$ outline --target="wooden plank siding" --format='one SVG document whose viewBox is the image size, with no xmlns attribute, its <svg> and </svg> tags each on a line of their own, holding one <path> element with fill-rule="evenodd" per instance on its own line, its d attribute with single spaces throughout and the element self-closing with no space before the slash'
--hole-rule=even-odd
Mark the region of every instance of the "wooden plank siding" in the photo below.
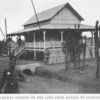
<svg viewBox="0 0 100 100">
<path fill-rule="evenodd" d="M 80 24 L 81 22 L 78 17 L 74 14 L 66 7 L 63 8 L 63 9 L 54 16 L 50 22 L 50 24 Z"/>
</svg>

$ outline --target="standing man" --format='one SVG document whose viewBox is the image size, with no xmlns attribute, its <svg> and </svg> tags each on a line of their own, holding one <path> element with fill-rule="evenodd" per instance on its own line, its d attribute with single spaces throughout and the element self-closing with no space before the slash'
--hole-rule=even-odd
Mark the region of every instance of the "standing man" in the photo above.
<svg viewBox="0 0 100 100">
<path fill-rule="evenodd" d="M 70 53 L 69 49 L 70 41 L 67 37 L 66 42 L 65 40 L 62 44 L 62 50 L 65 55 L 65 71 L 69 70 L 68 69 L 69 64 L 70 60 Z"/>
</svg>

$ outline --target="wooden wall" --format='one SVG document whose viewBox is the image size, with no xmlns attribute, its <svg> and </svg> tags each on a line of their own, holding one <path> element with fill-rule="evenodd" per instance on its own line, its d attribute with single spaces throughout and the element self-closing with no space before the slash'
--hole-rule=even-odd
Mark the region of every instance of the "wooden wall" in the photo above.
<svg viewBox="0 0 100 100">
<path fill-rule="evenodd" d="M 60 12 L 55 15 L 57 16 L 54 16 L 54 17 L 51 21 L 50 23 L 53 24 L 80 24 L 80 20 L 76 17 L 76 15 L 71 12 L 66 6 L 65 8 L 63 8 Z"/>
</svg>

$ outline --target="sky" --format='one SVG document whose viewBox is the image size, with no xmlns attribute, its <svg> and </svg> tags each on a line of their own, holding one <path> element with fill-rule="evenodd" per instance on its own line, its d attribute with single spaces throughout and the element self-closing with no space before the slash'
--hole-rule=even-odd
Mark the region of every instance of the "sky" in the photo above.
<svg viewBox="0 0 100 100">
<path fill-rule="evenodd" d="M 4 21 L 6 17 L 7 21 L 7 27 L 8 33 L 11 33 L 15 31 L 19 30 L 23 28 L 23 24 L 31 17 L 34 15 L 34 12 L 32 7 L 31 0 L 0 0 L 0 27 L 4 33 L 5 35 L 5 26 Z M 99 20 L 100 22 L 100 0 L 33 0 L 35 6 L 36 12 L 40 12 L 47 9 L 69 2 L 76 11 L 85 19 L 82 23 L 91 25 L 95 25 L 96 20 Z M 0 32 L 0 39 L 2 39 L 3 38 Z"/>
</svg>

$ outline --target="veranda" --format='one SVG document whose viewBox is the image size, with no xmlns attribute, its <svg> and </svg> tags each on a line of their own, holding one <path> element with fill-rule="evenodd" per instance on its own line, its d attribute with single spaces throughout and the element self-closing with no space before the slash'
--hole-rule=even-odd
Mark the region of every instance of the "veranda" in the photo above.
<svg viewBox="0 0 100 100">
<path fill-rule="evenodd" d="M 67 36 L 68 38 L 68 31 L 70 28 L 70 35 L 75 38 L 79 35 L 82 35 L 83 32 L 87 32 L 89 31 L 93 34 L 95 30 L 95 27 L 93 26 L 81 24 L 81 22 L 83 19 L 73 8 L 69 3 L 67 3 L 47 10 L 39 13 L 40 14 L 37 14 L 39 20 L 39 24 L 36 20 L 36 16 L 34 16 L 27 21 L 24 25 L 24 29 L 20 30 L 20 31 L 9 34 L 7 36 L 11 38 L 15 36 L 19 37 L 24 36 L 25 38 L 24 44 L 18 47 L 18 46 L 14 44 L 13 50 L 15 51 L 15 55 L 17 56 L 21 55 L 27 51 L 28 52 L 33 52 L 34 54 L 34 60 L 39 58 L 41 55 L 42 52 L 42 60 L 45 61 L 45 54 L 46 50 L 49 50 L 49 56 L 48 63 L 52 64 L 64 62 L 64 55 L 62 51 L 62 44 L 66 39 Z M 89 55 L 89 49 L 92 48 L 94 48 L 94 45 L 89 45 L 89 48 L 87 45 L 87 52 Z M 79 28 L 80 34 L 76 34 L 76 30 L 78 30 L 78 26 L 80 26 Z M 92 51 L 93 53 L 93 58 L 94 56 L 94 51 Z M 86 57 L 89 58 L 89 56 Z M 95 49 L 91 49 L 93 50 Z"/>
</svg>

